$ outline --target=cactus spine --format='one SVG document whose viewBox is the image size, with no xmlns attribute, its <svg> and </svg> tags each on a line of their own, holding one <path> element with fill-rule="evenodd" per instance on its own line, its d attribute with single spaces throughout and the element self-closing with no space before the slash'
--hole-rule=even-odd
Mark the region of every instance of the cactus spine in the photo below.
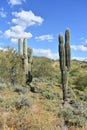
<svg viewBox="0 0 87 130">
<path fill-rule="evenodd" d="M 68 80 L 68 73 L 70 69 L 71 54 L 70 53 L 70 32 L 68 28 L 65 33 L 65 47 L 64 44 L 63 35 L 60 34 L 59 37 L 59 59 L 60 63 L 61 77 L 62 85 L 63 97 L 64 105 L 67 101 L 67 94 Z"/>
</svg>

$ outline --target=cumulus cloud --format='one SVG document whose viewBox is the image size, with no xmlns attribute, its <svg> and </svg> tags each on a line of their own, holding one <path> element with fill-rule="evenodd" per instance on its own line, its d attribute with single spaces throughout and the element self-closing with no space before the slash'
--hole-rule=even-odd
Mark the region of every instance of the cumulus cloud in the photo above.
<svg viewBox="0 0 87 130">
<path fill-rule="evenodd" d="M 6 31 L 5 31 L 4 35 L 6 36 L 4 37 L 11 38 L 9 37 L 18 38 L 31 38 L 32 36 L 33 35 L 29 32 L 25 32 L 23 31 L 17 32 L 17 30 L 14 31 L 12 28 L 10 29 Z"/>
<path fill-rule="evenodd" d="M 26 32 L 26 29 L 31 26 L 37 24 L 41 24 L 43 22 L 43 18 L 39 17 L 41 16 L 37 16 L 31 11 L 25 11 L 23 10 L 19 12 L 12 12 L 12 14 L 14 17 L 11 22 L 15 25 L 9 28 L 9 29 L 4 32 L 5 37 L 10 38 L 14 38 L 12 39 L 17 38 L 22 38 L 20 37 L 25 38 L 31 38 L 32 36 L 33 35 L 29 32 Z M 15 40 L 10 40 L 13 41 Z"/>
<path fill-rule="evenodd" d="M 35 38 L 36 40 L 45 41 L 43 40 L 52 41 L 54 39 L 52 35 L 49 34 L 47 35 L 36 36 Z"/>
<path fill-rule="evenodd" d="M 71 48 L 75 50 L 86 51 L 87 51 L 87 47 L 83 45 L 71 45 Z"/>
<path fill-rule="evenodd" d="M 36 55 L 40 56 L 44 56 L 48 58 L 54 59 L 58 59 L 59 57 L 58 58 L 58 53 L 54 53 L 49 49 L 45 49 L 39 48 L 37 49 L 33 48 L 33 54 Z"/>
<path fill-rule="evenodd" d="M 39 17 L 41 16 L 37 16 L 30 10 L 31 11 L 26 11 L 22 10 L 21 12 L 14 12 L 11 14 L 15 16 L 14 20 L 13 18 L 12 21 L 14 24 L 18 24 L 19 25 L 20 23 L 20 26 L 24 26 L 25 28 L 29 26 L 31 26 L 37 24 L 41 24 L 43 22 L 43 18 Z"/>
<path fill-rule="evenodd" d="M 7 14 L 4 10 L 4 8 L 0 8 L 0 15 L 3 19 L 4 18 L 8 15 Z"/>
<path fill-rule="evenodd" d="M 8 0 L 8 4 L 10 4 L 12 6 L 16 5 L 20 5 L 24 2 L 26 1 L 24 0 Z"/>
</svg>

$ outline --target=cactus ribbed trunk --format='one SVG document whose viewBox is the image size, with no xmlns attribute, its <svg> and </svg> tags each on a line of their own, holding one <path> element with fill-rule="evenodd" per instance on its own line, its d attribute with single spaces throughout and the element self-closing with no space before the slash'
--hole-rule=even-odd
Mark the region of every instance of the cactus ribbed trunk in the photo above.
<svg viewBox="0 0 87 130">
<path fill-rule="evenodd" d="M 32 49 L 28 48 L 27 50 L 28 54 L 28 71 L 31 72 L 32 60 Z"/>
<path fill-rule="evenodd" d="M 62 82 L 62 87 L 63 95 L 63 99 L 64 103 L 67 102 L 67 93 L 68 81 L 68 74 L 67 70 L 63 70 L 62 72 L 61 70 L 61 76 L 62 80 L 61 78 Z"/>
<path fill-rule="evenodd" d="M 27 58 L 27 40 L 28 39 L 24 38 L 23 43 L 23 54 L 24 58 Z"/>
<path fill-rule="evenodd" d="M 65 70 L 65 53 L 64 42 L 63 35 L 60 34 L 59 37 L 59 50 L 60 62 L 60 68 L 61 72 L 63 70 Z"/>
<path fill-rule="evenodd" d="M 18 39 L 18 53 L 21 57 L 22 55 L 22 40 L 20 39 Z"/>
<path fill-rule="evenodd" d="M 68 28 L 65 33 L 65 47 L 64 44 L 63 35 L 60 34 L 59 37 L 59 59 L 60 63 L 61 77 L 62 87 L 63 97 L 64 105 L 67 101 L 67 95 L 68 81 L 68 75 L 70 68 L 71 57 L 70 46 L 70 32 Z"/>
<path fill-rule="evenodd" d="M 27 40 L 28 39 L 24 38 L 23 43 L 23 53 L 24 63 L 24 67 L 25 75 L 29 74 L 28 73 L 28 63 L 27 50 Z"/>
<path fill-rule="evenodd" d="M 69 71 L 70 69 L 71 58 L 70 45 L 70 30 L 68 29 L 66 29 L 65 34 L 65 50 L 66 54 L 65 52 L 66 56 L 66 65 Z"/>
</svg>

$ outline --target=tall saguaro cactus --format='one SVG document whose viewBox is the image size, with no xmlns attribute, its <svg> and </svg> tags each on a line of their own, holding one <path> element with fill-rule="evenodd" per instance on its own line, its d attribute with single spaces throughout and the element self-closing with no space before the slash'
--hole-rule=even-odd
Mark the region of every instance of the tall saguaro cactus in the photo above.
<svg viewBox="0 0 87 130">
<path fill-rule="evenodd" d="M 59 57 L 60 63 L 61 77 L 62 85 L 63 97 L 64 105 L 67 101 L 67 94 L 68 80 L 68 73 L 70 69 L 71 54 L 70 49 L 70 33 L 69 29 L 66 29 L 65 36 L 65 46 L 64 43 L 63 35 L 60 34 L 59 37 Z"/>
<path fill-rule="evenodd" d="M 22 46 L 21 39 L 18 39 L 18 52 L 20 60 L 20 62 L 21 66 L 19 67 L 23 68 L 24 72 L 23 73 L 25 74 L 26 78 L 26 83 L 29 84 L 32 80 L 31 70 L 32 60 L 32 49 L 28 48 L 27 45 L 27 40 L 25 37 L 23 40 L 23 56 L 22 53 Z"/>
</svg>

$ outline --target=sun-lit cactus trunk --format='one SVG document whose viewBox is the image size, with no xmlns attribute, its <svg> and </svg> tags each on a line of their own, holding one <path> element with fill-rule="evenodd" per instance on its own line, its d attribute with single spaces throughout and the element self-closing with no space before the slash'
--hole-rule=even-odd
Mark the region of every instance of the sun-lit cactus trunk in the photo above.
<svg viewBox="0 0 87 130">
<path fill-rule="evenodd" d="M 66 29 L 65 34 L 65 50 L 66 54 L 65 52 L 66 56 L 66 65 L 68 70 L 70 70 L 71 57 L 70 44 L 70 30 L 68 29 Z"/>
<path fill-rule="evenodd" d="M 21 57 L 22 55 L 22 40 L 20 39 L 18 39 L 18 53 Z"/>
<path fill-rule="evenodd" d="M 28 54 L 28 71 L 31 72 L 32 64 L 32 49 L 28 48 L 27 50 Z"/>
<path fill-rule="evenodd" d="M 29 48 L 27 50 L 28 63 L 28 70 L 27 81 L 28 85 L 31 81 L 32 83 L 32 77 L 31 73 L 32 69 L 32 50 L 33 49 Z"/>
<path fill-rule="evenodd" d="M 62 85 L 63 97 L 64 105 L 67 101 L 67 95 L 68 81 L 68 73 L 70 69 L 71 54 L 70 49 L 70 32 L 68 28 L 65 33 L 65 46 L 64 43 L 63 35 L 60 34 L 59 37 L 59 59 L 60 63 L 61 77 Z"/>
<path fill-rule="evenodd" d="M 64 42 L 63 35 L 60 34 L 59 37 L 59 50 L 60 62 L 60 67 L 61 71 L 65 70 L 65 53 Z"/>
<path fill-rule="evenodd" d="M 29 74 L 28 73 L 28 62 L 27 49 L 27 40 L 28 39 L 24 38 L 23 43 L 23 53 L 24 63 L 24 67 L 25 75 Z"/>
</svg>

